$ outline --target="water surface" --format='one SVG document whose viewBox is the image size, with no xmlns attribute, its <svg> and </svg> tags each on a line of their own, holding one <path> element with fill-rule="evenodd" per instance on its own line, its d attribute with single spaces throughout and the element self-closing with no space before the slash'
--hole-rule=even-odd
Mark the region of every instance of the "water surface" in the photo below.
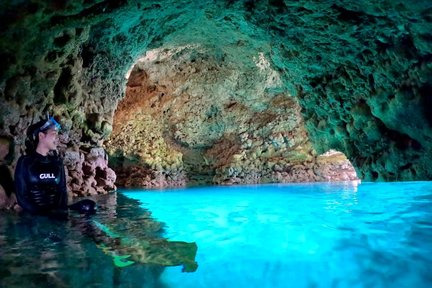
<svg viewBox="0 0 432 288">
<path fill-rule="evenodd" d="M 165 236 L 171 240 L 195 241 L 198 245 L 197 260 L 200 268 L 194 273 L 181 273 L 179 267 L 167 268 L 162 274 L 162 281 L 172 287 L 432 287 L 432 182 L 406 182 L 402 183 L 379 183 L 297 184 L 225 187 L 212 187 L 160 190 L 122 190 L 123 195 L 140 201 L 144 207 L 152 211 L 152 217 L 167 224 Z"/>
<path fill-rule="evenodd" d="M 94 235 L 101 235 L 94 223 L 99 223 L 112 230 L 114 234 L 132 236 L 143 240 L 160 238 L 160 223 L 153 221 L 146 210 L 140 207 L 137 201 L 126 197 L 120 194 L 113 193 L 99 197 L 97 202 L 100 207 L 98 214 L 91 217 L 83 217 L 77 214 L 71 214 L 69 221 L 61 221 L 40 216 L 18 215 L 16 213 L 0 211 L 0 287 L 78 287 L 167 287 L 158 279 L 164 267 L 156 265 L 147 265 L 137 264 L 123 268 L 119 268 L 114 265 L 112 256 L 101 248 L 95 239 L 102 239 Z"/>
<path fill-rule="evenodd" d="M 86 224 L 88 220 L 75 215 L 68 221 L 54 221 L 41 217 L 24 217 L 5 212 L 0 213 L 0 287 L 144 287 L 148 288 L 189 287 L 272 287 L 432 287 L 432 182 L 404 182 L 400 183 L 380 183 L 298 184 L 194 188 L 159 190 L 122 190 L 97 201 L 103 207 L 90 221 L 95 220 L 113 229 L 116 233 L 143 240 L 163 236 L 173 241 L 197 242 L 198 248 L 197 259 L 199 266 L 194 273 L 181 273 L 181 267 L 164 267 L 156 265 L 135 264 L 124 268 L 115 267 L 112 258 L 99 248 Z"/>
</svg>

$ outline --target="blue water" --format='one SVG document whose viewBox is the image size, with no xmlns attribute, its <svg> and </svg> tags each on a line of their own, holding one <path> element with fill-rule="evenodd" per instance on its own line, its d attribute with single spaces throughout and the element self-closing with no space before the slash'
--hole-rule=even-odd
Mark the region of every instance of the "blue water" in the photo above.
<svg viewBox="0 0 432 288">
<path fill-rule="evenodd" d="M 152 216 L 167 225 L 166 237 L 171 240 L 194 241 L 198 246 L 197 260 L 199 267 L 195 273 L 182 273 L 180 267 L 166 268 L 162 275 L 162 282 L 171 287 L 328 287 L 432 287 L 432 182 L 401 182 L 395 183 L 294 184 L 226 187 L 211 187 L 164 190 L 122 190 L 123 195 L 141 201 L 141 206 L 152 211 Z"/>
</svg>

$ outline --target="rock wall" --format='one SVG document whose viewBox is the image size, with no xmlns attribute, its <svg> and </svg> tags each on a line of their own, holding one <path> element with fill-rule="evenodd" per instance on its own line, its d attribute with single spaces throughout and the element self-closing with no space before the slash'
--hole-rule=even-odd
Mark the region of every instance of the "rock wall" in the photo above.
<svg viewBox="0 0 432 288">
<path fill-rule="evenodd" d="M 248 8 L 248 16 L 250 21 L 260 26 L 264 23 L 273 37 L 273 64 L 292 82 L 291 89 L 296 91 L 314 148 L 321 153 L 331 148 L 344 152 L 358 170 L 360 178 L 368 180 L 400 180 L 431 179 L 432 125 L 430 110 L 432 106 L 431 84 L 432 80 L 432 60 L 431 47 L 432 9 L 430 1 L 395 1 L 342 1 L 270 1 L 273 5 L 256 2 Z"/>
<path fill-rule="evenodd" d="M 332 148 L 345 153 L 355 166 L 361 178 L 368 180 L 431 180 L 431 108 L 432 58 L 432 22 L 430 1 L 423 0 L 410 3 L 399 0 L 379 0 L 372 3 L 364 0 L 292 1 L 285 0 L 235 1 L 123 1 L 102 0 L 50 2 L 25 0 L 0 2 L 0 59 L 0 134 L 14 139 L 14 157 L 10 169 L 22 152 L 26 128 L 48 112 L 61 116 L 65 137 L 63 155 L 68 151 L 83 153 L 84 159 L 92 148 L 101 148 L 113 129 L 113 117 L 119 100 L 124 98 L 129 69 L 147 52 L 156 49 L 171 51 L 185 47 L 203 47 L 209 58 L 223 69 L 229 69 L 246 79 L 251 71 L 260 69 L 251 59 L 265 58 L 271 70 L 276 72 L 282 82 L 278 91 L 269 91 L 270 98 L 265 104 L 278 97 L 297 99 L 311 146 L 320 154 Z M 180 166 L 178 153 L 189 156 L 185 159 L 203 158 L 210 146 L 219 141 L 244 145 L 239 135 L 217 127 L 210 116 L 200 132 L 187 123 L 163 131 L 178 131 L 175 137 L 160 137 L 175 139 L 181 147 L 192 144 L 193 148 L 186 151 L 164 148 L 173 146 L 169 143 L 155 143 L 162 155 L 171 155 L 171 159 L 150 161 L 150 165 L 158 163 L 177 167 L 157 171 L 172 171 L 173 182 L 184 182 L 192 162 L 184 159 Z M 263 105 L 244 85 L 252 82 L 227 78 L 227 84 L 237 104 L 231 107 L 221 107 L 219 103 L 231 104 L 227 99 L 205 98 L 221 110 L 207 113 L 229 117 L 228 109 L 238 110 L 239 115 L 253 115 L 241 112 L 243 106 L 264 118 L 264 113 L 276 113 L 281 124 L 288 121 L 277 107 L 254 107 Z M 74 178 L 75 191 L 85 191 L 89 182 L 96 191 L 104 190 L 112 172 L 95 173 L 92 169 L 85 169 L 86 177 L 94 179 L 86 181 Z M 238 165 L 229 161 L 227 168 L 219 162 L 209 162 L 208 166 L 222 165 L 203 177 L 216 177 L 222 183 L 229 168 Z M 157 178 L 172 181 L 165 175 L 148 175 L 150 181 Z M 209 133 L 209 142 L 202 142 L 202 133 Z M 194 110 L 192 97 L 190 103 L 180 107 Z M 249 131 L 246 138 L 250 140 L 257 136 Z M 241 161 L 251 161 L 247 152 Z M 269 137 L 273 134 L 263 130 L 262 134 Z M 94 175 L 108 175 L 98 180 Z M 197 49 L 198 59 L 204 58 Z M 246 119 L 234 119 L 240 124 Z M 275 132 L 292 131 L 284 128 Z M 257 120 L 264 125 L 270 121 Z M 157 119 L 154 115 L 145 121 Z M 221 98 L 223 93 L 214 93 Z"/>
<path fill-rule="evenodd" d="M 187 183 L 205 184 L 235 184 L 281 182 L 338 181 L 357 179 L 354 169 L 346 158 L 343 168 L 337 166 L 341 162 L 334 157 L 318 157 L 309 140 L 301 114 L 301 108 L 294 97 L 285 93 L 278 73 L 270 68 L 270 64 L 263 54 L 251 57 L 240 66 L 233 67 L 232 62 L 219 59 L 204 47 L 185 46 L 180 48 L 149 51 L 136 65 L 130 74 L 125 97 L 119 104 L 115 115 L 112 135 L 105 145 L 111 156 L 111 165 L 117 173 L 120 186 L 153 187 L 183 185 Z"/>
<path fill-rule="evenodd" d="M 12 139 L 5 137 L 0 137 L 0 182 L 0 209 L 14 209 L 15 204 L 16 202 L 16 198 L 14 193 L 13 180 L 12 176 L 13 172 L 9 167 L 8 163 L 9 164 L 12 153 L 11 149 L 12 145 Z"/>
<path fill-rule="evenodd" d="M 116 31 L 111 29 L 111 16 L 119 13 L 117 20 L 122 22 L 127 16 L 121 16 L 124 4 L 111 1 L 59 2 L 25 1 L 18 3 L 10 1 L 1 5 L 3 22 L 0 47 L 2 62 L 0 89 L 1 93 L 0 110 L 0 134 L 13 137 L 16 149 L 12 170 L 18 158 L 24 151 L 25 132 L 28 126 L 42 118 L 49 112 L 59 117 L 62 127 L 60 154 L 66 157 L 67 167 L 74 170 L 68 170 L 68 184 L 71 195 L 86 195 L 115 189 L 113 172 L 107 165 L 106 154 L 95 157 L 92 153 L 93 149 L 101 148 L 103 142 L 111 132 L 112 115 L 118 99 L 123 96 L 124 78 L 119 74 L 125 73 L 131 62 L 131 57 L 117 57 L 115 43 L 122 43 L 121 38 L 109 43 L 111 48 L 105 51 L 104 47 L 96 47 L 99 42 L 104 46 L 109 38 L 115 36 Z M 93 44 L 92 39 L 98 39 Z"/>
</svg>

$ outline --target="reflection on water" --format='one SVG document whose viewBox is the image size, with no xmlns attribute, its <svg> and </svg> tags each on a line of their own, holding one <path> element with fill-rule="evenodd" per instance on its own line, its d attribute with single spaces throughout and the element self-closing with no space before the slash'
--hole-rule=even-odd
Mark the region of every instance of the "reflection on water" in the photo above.
<svg viewBox="0 0 432 288">
<path fill-rule="evenodd" d="M 0 287 L 166 287 L 158 278 L 164 269 L 161 265 L 178 265 L 183 264 L 193 272 L 194 259 L 197 246 L 182 242 L 168 242 L 162 238 L 163 226 L 160 222 L 155 222 L 151 217 L 149 211 L 140 207 L 137 201 L 113 193 L 109 195 L 101 196 L 96 200 L 100 208 L 98 214 L 90 219 L 75 214 L 71 216 L 69 221 L 62 221 L 26 215 L 19 216 L 10 212 L 2 212 L 0 219 Z M 120 269 L 113 264 L 113 254 L 124 257 L 129 261 L 137 263 Z M 114 236 L 98 228 L 96 223 L 113 232 Z M 106 249 L 100 249 L 102 244 Z"/>
<path fill-rule="evenodd" d="M 180 239 L 197 242 L 199 249 L 197 257 L 200 266 L 196 273 L 186 275 L 173 268 L 167 268 L 160 277 L 173 287 L 316 287 L 432 287 L 432 182 L 405 182 L 401 183 L 353 183 L 299 184 L 200 188 L 153 191 L 123 190 L 124 195 L 142 201 L 142 206 L 151 210 L 155 218 L 166 223 L 167 237 L 171 239 Z"/>
<path fill-rule="evenodd" d="M 178 288 L 195 287 L 361 287 L 432 287 L 432 182 L 409 182 L 411 183 L 306 184 L 192 188 L 154 191 L 142 190 L 127 190 L 96 200 L 104 206 L 93 219 L 104 226 L 95 233 L 95 227 L 77 216 L 66 222 L 54 221 L 39 217 L 20 217 L 5 212 L 0 215 L 0 287 L 173 287 Z M 166 267 L 145 263 L 174 264 L 178 255 L 183 263 L 191 259 L 191 248 L 177 250 L 176 241 L 196 242 L 199 248 L 196 257 L 200 267 L 193 273 L 181 273 L 182 267 Z M 113 265 L 112 253 L 126 254 L 130 252 L 136 256 L 127 258 L 139 263 L 121 269 Z M 158 258 L 147 248 L 156 243 L 170 248 Z M 123 245 L 116 240 L 105 251 L 101 246 L 110 234 L 113 240 L 118 234 L 126 241 Z M 170 242 L 164 240 L 161 235 L 168 238 Z"/>
</svg>

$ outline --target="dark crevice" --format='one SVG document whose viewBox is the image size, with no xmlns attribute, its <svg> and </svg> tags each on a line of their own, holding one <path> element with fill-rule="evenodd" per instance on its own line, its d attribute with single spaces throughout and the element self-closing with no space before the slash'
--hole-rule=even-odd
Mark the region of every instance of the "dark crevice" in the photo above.
<svg viewBox="0 0 432 288">
<path fill-rule="evenodd" d="M 7 53 L 7 52 L 5 53 L 0 53 L 0 60 L 1 58 L 0 65 L 0 78 L 2 78 L 5 76 L 5 72 L 11 68 L 9 67 L 16 63 L 16 56 L 11 53 Z"/>
<path fill-rule="evenodd" d="M 96 167 L 95 172 L 96 175 L 95 176 L 96 179 L 105 179 L 106 177 L 106 170 L 101 169 L 100 167 Z"/>
<path fill-rule="evenodd" d="M 256 8 L 256 5 L 254 0 L 247 0 L 244 2 L 244 6 L 246 9 L 246 11 L 251 12 Z"/>
<path fill-rule="evenodd" d="M 9 4 L 9 8 L 8 6 L 4 7 L 2 4 L 1 18 L 2 20 L 0 23 L 0 33 L 5 31 L 14 24 L 20 21 L 28 14 L 33 14 L 37 12 L 40 8 L 39 4 L 35 3 L 28 1 L 1 1 Z M 27 4 L 26 2 L 31 2 Z"/>
<path fill-rule="evenodd" d="M 10 134 L 15 135 L 15 130 L 16 126 L 14 125 L 10 125 L 9 128 Z"/>
<path fill-rule="evenodd" d="M 18 78 L 15 77 L 8 79 L 5 86 L 4 91 L 5 100 L 9 101 L 10 100 L 14 99 L 15 93 L 16 93 L 17 79 Z"/>
<path fill-rule="evenodd" d="M 431 128 L 432 126 L 432 115 L 431 111 L 432 103 L 432 84 L 428 83 L 427 83 L 420 87 L 419 92 L 421 99 L 421 106 L 423 109 L 423 114 L 426 119 L 427 123 Z"/>
<path fill-rule="evenodd" d="M 382 53 L 389 49 L 393 48 L 394 47 L 393 43 L 389 42 L 392 40 L 388 39 L 386 40 L 375 40 L 376 51 L 380 53 Z"/>
<path fill-rule="evenodd" d="M 413 139 L 407 135 L 394 130 L 388 129 L 386 126 L 385 128 L 381 127 L 381 129 L 386 129 L 385 133 L 384 133 L 388 138 L 394 142 L 397 148 L 403 151 L 412 149 L 416 151 L 419 151 L 423 149 L 423 147 L 420 142 L 416 141 L 418 140 Z"/>
<path fill-rule="evenodd" d="M 276 33 L 277 36 L 285 36 L 287 32 L 287 30 L 285 29 L 283 29 L 277 26 L 272 24 L 272 25 L 269 26 L 269 29 L 271 29 L 271 31 Z"/>
<path fill-rule="evenodd" d="M 412 163 L 408 163 L 400 167 L 401 170 L 406 170 L 412 167 L 413 164 Z"/>
<path fill-rule="evenodd" d="M 71 40 L 71 36 L 66 33 L 63 34 L 63 35 L 56 38 L 55 38 L 53 42 L 55 46 L 60 48 L 66 46 L 69 41 Z"/>
<path fill-rule="evenodd" d="M 83 61 L 82 66 L 83 68 L 87 68 L 88 67 L 92 64 L 93 60 L 96 55 L 96 53 L 94 53 L 94 51 L 93 47 L 89 46 L 83 46 L 80 55 Z"/>
<path fill-rule="evenodd" d="M 82 28 L 77 28 L 76 27 L 75 32 L 76 37 L 82 36 L 81 35 L 84 31 L 84 29 Z"/>
<path fill-rule="evenodd" d="M 69 22 L 76 20 L 80 20 L 103 14 L 108 14 L 112 11 L 119 8 L 128 2 L 125 0 L 108 0 L 96 4 L 84 10 L 80 13 L 75 15 L 68 16 L 58 15 L 51 17 L 49 24 L 51 26 L 59 25 L 63 25 L 64 23 Z"/>
<path fill-rule="evenodd" d="M 70 85 L 70 81 L 71 82 L 73 77 L 70 69 L 69 67 L 63 69 L 61 74 L 54 88 L 54 99 L 53 99 L 55 104 L 63 104 L 67 103 L 67 98 L 65 92 L 66 88 Z"/>
<path fill-rule="evenodd" d="M 236 3 L 236 0 L 227 0 L 225 1 L 228 8 L 232 6 L 232 5 Z"/>
<path fill-rule="evenodd" d="M 51 63 L 55 61 L 58 57 L 58 53 L 54 51 L 50 51 L 50 53 L 49 51 L 45 57 L 45 59 L 46 61 Z"/>
<path fill-rule="evenodd" d="M 374 121 L 375 120 L 383 139 L 387 139 L 394 143 L 396 148 L 403 151 L 413 149 L 411 150 L 420 151 L 424 149 L 424 148 L 421 143 L 416 140 L 412 138 L 408 135 L 398 131 L 388 128 L 381 119 L 377 117 L 373 117 Z"/>
<path fill-rule="evenodd" d="M 269 5 L 273 7 L 277 8 L 277 12 L 280 13 L 285 13 L 287 11 L 287 7 L 284 1 L 285 0 L 269 0 Z"/>
<path fill-rule="evenodd" d="M 414 59 L 418 58 L 418 52 L 413 39 L 411 35 L 406 35 L 400 40 L 399 45 L 399 46 L 401 50 L 401 54 L 405 56 L 405 58 L 410 59 Z"/>
<path fill-rule="evenodd" d="M 430 33 L 420 33 L 418 36 L 423 40 L 426 42 L 430 43 L 432 40 L 432 34 Z"/>
<path fill-rule="evenodd" d="M 362 12 L 358 11 L 349 10 L 345 8 L 335 4 L 334 4 L 330 7 L 334 9 L 339 13 L 337 17 L 340 21 L 353 23 L 353 24 L 372 23 L 374 22 L 373 18 Z"/>
<path fill-rule="evenodd" d="M 432 53 L 428 54 L 427 54 L 420 57 L 417 59 L 419 60 L 418 63 L 428 63 L 432 62 Z"/>
</svg>

